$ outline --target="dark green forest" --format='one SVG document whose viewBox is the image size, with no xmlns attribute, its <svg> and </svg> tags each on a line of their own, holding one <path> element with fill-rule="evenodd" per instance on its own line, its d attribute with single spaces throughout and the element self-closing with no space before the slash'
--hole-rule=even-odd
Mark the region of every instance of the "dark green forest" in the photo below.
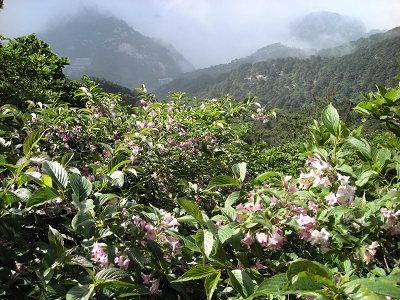
<svg viewBox="0 0 400 300">
<path fill-rule="evenodd" d="M 328 87 L 333 86 L 337 103 L 350 101 L 355 103 L 361 100 L 360 91 L 367 91 L 373 89 L 375 84 L 393 86 L 395 81 L 390 79 L 400 72 L 400 37 L 387 38 L 388 34 L 377 34 L 367 38 L 362 38 L 356 43 L 323 52 L 324 56 L 317 55 L 304 59 L 290 57 L 273 59 L 252 64 L 246 63 L 228 73 L 222 74 L 215 77 L 209 74 L 204 74 L 194 79 L 180 78 L 160 87 L 154 92 L 162 97 L 172 91 L 185 91 L 190 97 L 209 98 L 219 97 L 228 93 L 234 97 L 241 98 L 251 95 L 257 95 L 260 102 L 270 109 L 279 108 L 289 112 L 310 106 L 314 97 L 324 97 Z M 339 56 L 341 52 L 345 53 L 350 46 L 360 48 L 350 54 Z M 398 30 L 394 30 L 391 34 L 396 35 Z"/>
</svg>

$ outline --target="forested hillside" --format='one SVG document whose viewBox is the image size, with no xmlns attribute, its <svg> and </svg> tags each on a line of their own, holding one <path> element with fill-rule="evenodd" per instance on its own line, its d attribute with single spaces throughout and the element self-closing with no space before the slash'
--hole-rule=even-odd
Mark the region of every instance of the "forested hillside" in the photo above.
<svg viewBox="0 0 400 300">
<path fill-rule="evenodd" d="M 288 110 L 293 110 L 309 104 L 314 95 L 322 98 L 328 86 L 334 86 L 335 95 L 338 102 L 345 101 L 349 99 L 355 101 L 359 100 L 360 91 L 367 91 L 373 89 L 375 84 L 390 85 L 396 84 L 391 78 L 400 72 L 400 37 L 389 38 L 371 44 L 364 39 L 360 41 L 366 43 L 367 47 L 362 47 L 350 54 L 339 57 L 330 57 L 312 56 L 306 59 L 292 58 L 293 57 L 274 59 L 253 64 L 245 64 L 227 74 L 216 77 L 204 75 L 192 80 L 184 79 L 178 79 L 159 88 L 155 93 L 162 98 L 170 91 L 186 91 L 189 96 L 212 98 L 228 94 L 241 99 L 250 95 L 257 95 L 260 102 L 270 108 L 276 107 Z"/>
</svg>

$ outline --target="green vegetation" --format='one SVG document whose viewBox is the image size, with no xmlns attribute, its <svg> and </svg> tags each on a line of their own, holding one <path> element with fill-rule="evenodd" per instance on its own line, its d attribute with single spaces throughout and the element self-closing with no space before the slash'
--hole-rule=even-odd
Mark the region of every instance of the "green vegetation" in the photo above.
<svg viewBox="0 0 400 300">
<path fill-rule="evenodd" d="M 33 85 L 26 106 L 23 91 L 15 90 L 21 99 L 19 103 L 13 98 L 1 98 L 0 119 L 0 297 L 7 299 L 178 299 L 285 299 L 289 297 L 323 300 L 400 298 L 399 240 L 400 186 L 400 86 L 390 87 L 377 86 L 377 91 L 367 94 L 354 110 L 367 118 L 374 118 L 385 124 L 387 130 L 371 137 L 362 135 L 362 127 L 349 128 L 333 105 L 324 103 L 334 96 L 328 91 L 324 99 L 316 101 L 315 108 L 323 107 L 319 118 L 309 124 L 310 132 L 302 134 L 302 142 L 271 147 L 256 140 L 246 141 L 251 127 L 257 122 L 272 120 L 277 112 L 265 110 L 252 96 L 239 101 L 230 96 L 208 100 L 188 98 L 185 93 L 172 93 L 167 100 L 159 101 L 143 87 L 136 90 L 140 97 L 140 105 L 128 112 L 119 95 L 105 92 L 85 76 L 79 82 Z M 1 46 L 2 52 L 14 54 L 3 58 L 5 66 L 11 66 L 15 77 L 25 74 L 24 64 L 30 61 L 33 71 L 29 83 L 41 82 L 42 73 L 36 71 L 38 63 L 46 63 L 50 70 L 58 70 L 59 62 L 47 47 L 47 56 L 19 54 L 25 47 L 25 37 Z M 6 95 L 13 94 L 6 77 L 0 77 L 0 83 L 8 88 Z M 45 45 L 30 35 L 28 43 Z"/>
<path fill-rule="evenodd" d="M 400 63 L 398 51 L 400 44 L 399 29 L 394 29 L 389 32 L 375 35 L 347 44 L 347 47 L 340 47 L 324 52 L 322 56 L 312 56 L 306 59 L 293 58 L 291 57 L 275 59 L 253 63 L 241 64 L 240 67 L 230 70 L 228 74 L 216 76 L 210 76 L 212 72 L 196 78 L 177 79 L 168 84 L 162 86 L 155 91 L 158 95 L 167 95 L 169 91 L 177 91 L 182 90 L 187 92 L 190 97 L 195 96 L 199 98 L 208 98 L 217 97 L 228 93 L 236 98 L 243 98 L 249 95 L 257 95 L 260 103 L 271 109 L 277 107 L 290 112 L 310 105 L 313 97 L 323 97 L 328 87 L 333 85 L 338 104 L 346 104 L 351 100 L 355 106 L 360 99 L 360 91 L 372 90 L 375 83 L 388 86 L 394 85 L 395 81 L 391 79 L 400 72 Z M 349 48 L 354 52 L 349 54 Z"/>
</svg>

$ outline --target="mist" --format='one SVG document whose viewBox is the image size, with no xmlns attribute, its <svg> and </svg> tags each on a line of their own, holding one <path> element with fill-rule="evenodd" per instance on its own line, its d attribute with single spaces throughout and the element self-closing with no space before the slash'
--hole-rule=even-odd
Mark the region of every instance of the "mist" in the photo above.
<svg viewBox="0 0 400 300">
<path fill-rule="evenodd" d="M 237 58 L 248 56 L 258 49 L 277 42 L 290 46 L 304 47 L 308 45 L 298 44 L 291 38 L 289 29 L 291 24 L 305 15 L 317 11 L 324 11 L 335 12 L 345 16 L 356 17 L 364 23 L 366 31 L 374 29 L 391 29 L 400 25 L 396 11 L 400 11 L 400 0 L 356 0 L 350 1 L 338 0 L 334 1 L 316 0 L 246 0 L 138 0 L 134 1 L 128 0 L 109 1 L 103 0 L 71 1 L 37 0 L 4 0 L 4 9 L 0 11 L 0 34 L 10 38 L 36 33 L 40 33 L 63 22 L 86 7 L 92 8 L 100 12 L 118 17 L 125 21 L 135 30 L 146 36 L 157 38 L 169 43 L 182 54 L 197 68 L 202 68 L 229 62 Z"/>
</svg>

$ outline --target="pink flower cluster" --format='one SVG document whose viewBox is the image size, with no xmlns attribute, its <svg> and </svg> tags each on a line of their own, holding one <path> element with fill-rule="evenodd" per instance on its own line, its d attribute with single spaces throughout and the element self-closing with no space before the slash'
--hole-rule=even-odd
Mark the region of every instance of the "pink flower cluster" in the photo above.
<svg viewBox="0 0 400 300">
<path fill-rule="evenodd" d="M 327 248 L 327 244 L 329 237 L 329 232 L 327 232 L 325 228 L 320 229 L 322 230 L 317 230 L 316 228 L 316 224 L 315 219 L 311 217 L 306 214 L 302 214 L 298 215 L 296 220 L 299 226 L 301 226 L 303 229 L 299 231 L 298 232 L 299 237 L 304 240 L 309 242 L 314 245 L 317 244 L 322 244 L 326 250 Z"/>
<path fill-rule="evenodd" d="M 113 265 L 111 264 L 110 264 L 108 259 L 108 255 L 104 250 L 102 246 L 102 245 L 97 242 L 93 243 L 92 256 L 96 262 L 101 263 L 99 264 L 103 267 L 108 267 Z M 119 267 L 128 268 L 130 261 L 130 259 L 125 256 L 121 254 L 119 254 L 114 260 L 115 265 L 118 265 Z"/>
<path fill-rule="evenodd" d="M 246 244 L 250 250 L 250 247 L 256 240 L 261 246 L 269 249 L 270 250 L 275 250 L 280 248 L 282 244 L 286 241 L 286 237 L 284 235 L 282 230 L 278 227 L 274 226 L 270 229 L 264 226 L 263 228 L 255 230 L 253 233 L 252 234 L 249 230 L 245 237 L 241 241 L 241 243 Z M 255 238 L 253 237 L 253 234 L 254 233 Z"/>
<path fill-rule="evenodd" d="M 108 267 L 109 265 L 108 256 L 101 245 L 97 242 L 93 243 L 92 256 L 96 262 L 99 262 L 102 267 Z"/>
<path fill-rule="evenodd" d="M 373 242 L 372 244 L 367 247 L 363 257 L 363 261 L 367 263 L 368 264 L 372 261 L 375 256 L 376 252 L 375 248 L 379 247 L 379 244 L 377 242 Z"/>
<path fill-rule="evenodd" d="M 236 221 L 240 223 L 241 223 L 246 220 L 246 217 L 247 213 L 252 212 L 261 211 L 264 209 L 262 204 L 261 202 L 257 202 L 256 204 L 252 202 L 249 202 L 244 205 L 241 203 L 236 206 L 236 210 L 240 210 L 237 213 L 236 217 Z"/>
<path fill-rule="evenodd" d="M 299 187 L 303 189 L 307 189 L 311 186 L 322 187 L 320 188 L 332 187 L 336 183 L 340 183 L 337 187 L 336 192 L 330 192 L 325 198 L 329 206 L 333 206 L 338 203 L 344 206 L 348 206 L 349 204 L 353 202 L 355 190 L 355 187 L 352 187 L 349 182 L 350 177 L 341 175 L 341 174 L 334 171 L 330 164 L 322 160 L 322 158 L 317 154 L 315 154 L 315 158 L 309 156 L 306 163 L 311 167 L 310 172 L 306 174 L 302 172 L 298 181 L 299 183 Z"/>
<path fill-rule="evenodd" d="M 279 249 L 283 243 L 286 239 L 281 229 L 273 225 L 271 229 L 265 226 L 261 228 L 247 232 L 245 236 L 241 241 L 241 243 L 246 244 L 249 249 L 256 239 L 262 247 L 265 247 L 271 250 Z M 255 212 L 265 210 L 261 202 L 255 202 L 251 201 L 243 205 L 242 203 L 238 204 L 236 207 L 237 212 L 236 219 L 237 222 L 242 223 L 246 220 L 248 215 Z M 251 198 L 253 198 L 255 194 L 251 194 Z"/>
<path fill-rule="evenodd" d="M 251 118 L 254 120 L 260 120 L 264 123 L 266 123 L 268 122 L 268 118 L 266 114 L 265 115 L 265 111 L 264 109 L 259 107 L 258 109 L 257 107 L 257 113 L 255 114 L 256 113 L 251 114 Z"/>
<path fill-rule="evenodd" d="M 331 168 L 330 164 L 322 160 L 322 158 L 317 154 L 315 154 L 315 158 L 309 156 L 306 162 L 311 168 L 309 173 L 301 173 L 299 180 L 299 187 L 302 189 L 307 189 L 311 186 L 330 187 L 334 181 L 334 180 L 331 176 L 327 176 L 327 171 Z"/>
<path fill-rule="evenodd" d="M 386 220 L 383 226 L 383 229 L 387 230 L 389 232 L 394 235 L 396 234 L 400 234 L 400 224 L 398 216 L 400 215 L 400 210 L 399 210 L 395 212 L 386 208 L 385 207 L 382 211 L 382 213 L 384 217 Z"/>
<path fill-rule="evenodd" d="M 173 217 L 171 213 L 161 210 L 162 216 L 160 223 L 156 226 L 150 223 L 136 215 L 132 217 L 133 223 L 137 226 L 145 230 L 144 239 L 149 240 L 157 240 L 164 243 L 169 244 L 171 248 L 173 253 L 180 253 L 180 248 L 181 244 L 179 240 L 172 236 L 167 235 L 164 231 L 169 230 L 177 231 L 177 227 L 179 223 L 175 217 Z"/>
<path fill-rule="evenodd" d="M 150 285 L 150 293 L 152 293 L 154 294 L 158 292 L 158 289 L 160 281 L 159 279 L 152 278 L 151 275 L 147 275 L 142 272 L 141 274 L 142 280 L 143 278 L 143 283 L 147 285 Z"/>
</svg>

